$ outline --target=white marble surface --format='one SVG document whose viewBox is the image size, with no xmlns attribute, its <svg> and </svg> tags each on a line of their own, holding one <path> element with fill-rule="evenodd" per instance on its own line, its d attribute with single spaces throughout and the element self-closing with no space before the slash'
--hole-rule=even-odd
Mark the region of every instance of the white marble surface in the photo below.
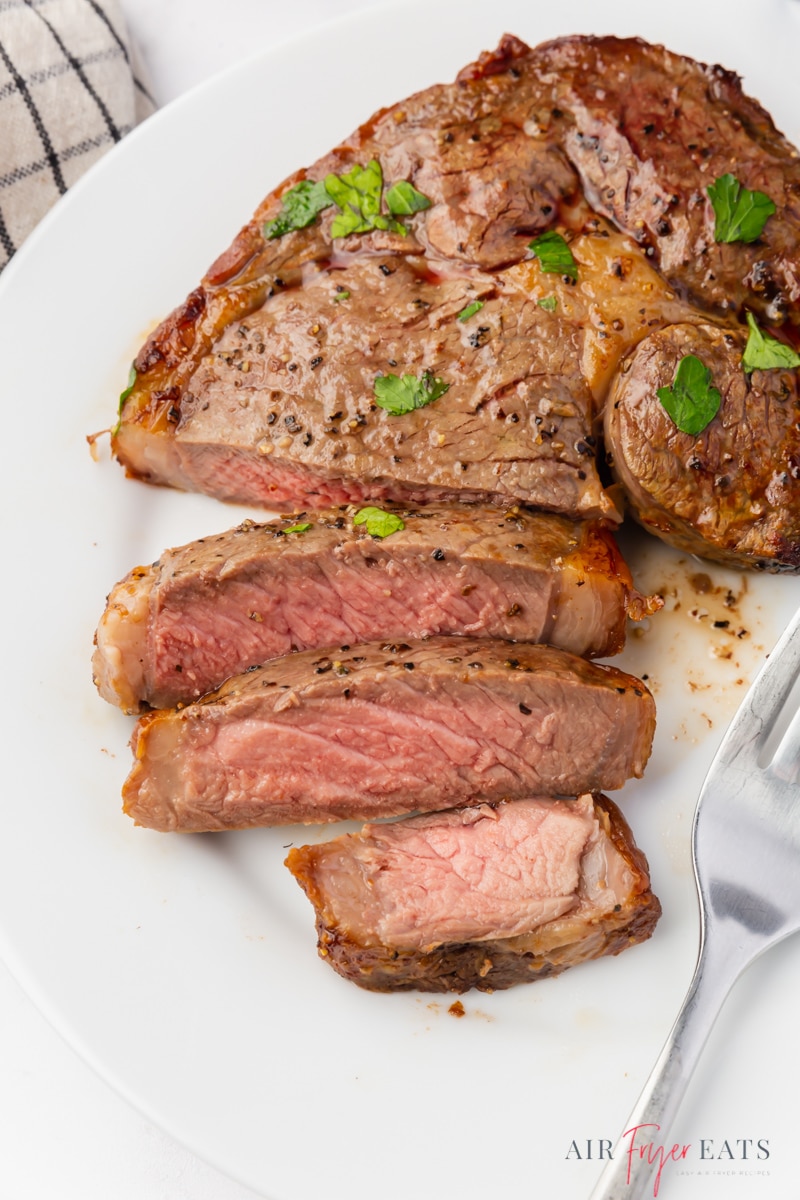
<svg viewBox="0 0 800 1200">
<path fill-rule="evenodd" d="M 255 1200 L 255 1193 L 214 1170 L 145 1120 L 92 1072 L 50 1027 L 1 963 L 0 968 L 0 1200 Z M 161 106 L 239 60 L 333 18 L 375 4 L 380 0 L 239 0 L 225 0 L 224 6 L 205 0 L 121 0 L 131 32 L 138 43 L 155 98 Z"/>
</svg>

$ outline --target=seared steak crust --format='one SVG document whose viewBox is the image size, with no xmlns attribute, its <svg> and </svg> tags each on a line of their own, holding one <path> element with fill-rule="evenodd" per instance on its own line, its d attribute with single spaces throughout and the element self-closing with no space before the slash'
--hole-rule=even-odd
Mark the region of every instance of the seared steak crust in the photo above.
<svg viewBox="0 0 800 1200">
<path fill-rule="evenodd" d="M 448 85 L 437 85 L 379 113 L 322 159 L 279 185 L 187 299 L 150 338 L 136 359 L 137 378 L 112 438 L 114 453 L 133 475 L 264 507 L 329 505 L 364 501 L 523 503 L 571 516 L 621 518 L 612 496 L 603 489 L 594 459 L 596 421 L 615 368 L 647 329 L 702 321 L 700 309 L 733 332 L 746 307 L 775 325 L 800 314 L 800 158 L 760 106 L 744 94 L 737 76 L 635 39 L 568 37 L 531 49 L 510 35 Z M 317 182 L 374 159 L 380 163 L 386 186 L 406 180 L 427 198 L 430 207 L 403 218 L 406 234 L 388 229 L 332 238 L 333 209 L 324 210 L 310 226 L 270 239 L 263 226 L 278 217 L 286 190 L 302 180 Z M 765 192 L 777 207 L 755 243 L 718 244 L 708 185 L 733 170 L 742 186 Z M 397 417 L 376 404 L 375 381 L 388 374 L 421 376 L 428 371 L 448 386 L 438 400 Z M 530 240 L 553 228 L 575 246 L 581 283 L 544 273 Z M 775 532 L 765 549 L 743 537 L 721 552 L 739 562 L 795 569 L 794 552 Z M 608 269 L 590 242 L 609 235 L 597 213 L 617 226 L 620 245 Z M 625 277 L 648 294 L 638 309 L 614 315 Z M 641 283 L 651 262 L 679 295 Z M 666 506 L 662 532 L 679 531 L 684 517 Z M 727 528 L 731 520 L 711 496 L 709 522 Z"/>
<path fill-rule="evenodd" d="M 775 127 L 768 113 L 742 91 L 740 77 L 722 68 L 698 63 L 637 39 L 569 37 L 531 52 L 535 71 L 551 71 L 558 77 L 559 107 L 570 119 L 560 138 L 563 149 L 578 172 L 588 201 L 649 250 L 663 274 L 705 310 L 740 311 L 745 305 L 777 323 L 788 317 L 797 324 L 800 313 L 800 164 L 796 149 Z M 715 217 L 706 187 L 731 171 L 746 188 L 765 192 L 778 208 L 756 242 L 721 244 L 714 241 Z"/>
<path fill-rule="evenodd" d="M 608 657 L 623 648 L 627 616 L 639 619 L 657 607 L 658 600 L 638 595 L 611 534 L 600 525 L 575 523 L 555 515 L 474 506 L 392 509 L 405 526 L 385 539 L 368 535 L 365 524 L 354 525 L 355 509 L 339 508 L 284 517 L 266 525 L 248 521 L 233 530 L 165 552 L 153 566 L 136 568 L 112 590 L 95 638 L 94 675 L 102 696 L 130 712 L 190 702 L 248 668 L 297 650 L 340 646 L 374 639 L 456 634 L 550 643 L 586 657 Z"/>
<path fill-rule="evenodd" d="M 640 775 L 650 752 L 655 722 L 653 699 L 642 682 L 611 667 L 594 664 L 553 647 L 436 636 L 426 641 L 374 642 L 328 654 L 310 650 L 283 658 L 232 679 L 205 699 L 176 711 L 159 711 L 140 719 L 131 741 L 136 761 L 123 790 L 126 811 L 140 824 L 158 829 L 196 831 L 395 815 L 542 793 L 574 796 L 582 791 L 620 787 L 631 775 Z"/>
<path fill-rule="evenodd" d="M 601 795 L 568 801 L 533 799 L 444 813 L 364 829 L 326 843 L 291 850 L 286 862 L 315 908 L 319 955 L 345 978 L 367 989 L 381 991 L 417 990 L 435 992 L 491 991 L 554 975 L 576 964 L 621 951 L 650 937 L 662 910 L 650 887 L 647 864 L 617 806 Z M 563 859 L 555 866 L 549 849 L 561 840 Z M 563 825 L 548 837 L 548 825 Z M 488 928 L 500 919 L 503 930 Z"/>
<path fill-rule="evenodd" d="M 713 326 L 680 324 L 654 333 L 640 344 L 614 382 L 605 416 L 605 434 L 608 457 L 616 476 L 625 487 L 631 511 L 648 530 L 681 549 L 734 566 L 749 566 L 768 571 L 797 571 L 800 566 L 800 398 L 796 371 L 782 370 L 743 372 L 741 362 L 744 338 Z M 657 389 L 671 385 L 679 362 L 688 354 L 696 355 L 711 372 L 713 383 L 723 397 L 719 413 L 700 435 L 689 435 L 678 430 L 658 398 Z"/>
<path fill-rule="evenodd" d="M 449 274 L 446 264 L 428 264 L 421 258 L 371 256 L 335 270 L 328 265 L 304 271 L 303 286 L 282 291 L 242 320 L 226 326 L 181 389 L 163 393 L 167 409 L 165 435 L 153 442 L 149 410 L 123 423 L 117 438 L 118 452 L 137 443 L 149 457 L 139 467 L 156 482 L 173 481 L 190 490 L 206 490 L 224 499 L 272 506 L 302 502 L 312 506 L 369 500 L 432 501 L 451 499 L 521 501 L 554 511 L 587 516 L 618 516 L 597 477 L 592 442 L 594 403 L 580 368 L 581 343 L 577 328 L 556 313 L 547 312 L 516 289 L 481 275 Z M 388 374 L 421 378 L 426 370 L 449 385 L 446 393 L 430 405 L 397 416 L 375 404 L 374 381 Z M 458 320 L 458 314 L 477 301 L 483 308 L 470 320 Z"/>
</svg>

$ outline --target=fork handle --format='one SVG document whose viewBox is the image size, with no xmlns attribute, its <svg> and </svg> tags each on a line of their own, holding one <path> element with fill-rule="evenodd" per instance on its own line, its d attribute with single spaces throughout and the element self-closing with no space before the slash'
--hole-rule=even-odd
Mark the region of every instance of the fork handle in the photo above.
<svg viewBox="0 0 800 1200">
<path fill-rule="evenodd" d="M 668 1179 L 671 1164 L 684 1157 L 687 1149 L 671 1140 L 670 1131 L 689 1081 L 718 1014 L 734 982 L 751 956 L 741 957 L 741 947 L 725 946 L 723 939 L 710 941 L 704 938 L 693 978 L 674 1025 L 613 1152 L 591 1195 L 590 1200 L 641 1200 L 645 1195 L 657 1197 L 663 1174 Z"/>
</svg>

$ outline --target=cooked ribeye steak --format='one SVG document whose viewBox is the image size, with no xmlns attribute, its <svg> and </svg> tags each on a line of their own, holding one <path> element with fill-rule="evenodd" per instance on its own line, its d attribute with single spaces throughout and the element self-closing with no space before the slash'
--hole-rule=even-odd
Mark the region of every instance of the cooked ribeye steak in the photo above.
<svg viewBox="0 0 800 1200">
<path fill-rule="evenodd" d="M 386 639 L 456 634 L 552 644 L 587 657 L 608 657 L 624 647 L 626 618 L 640 619 L 660 606 L 657 598 L 640 596 L 611 534 L 598 523 L 577 523 L 550 514 L 476 506 L 433 506 L 420 509 L 362 510 L 342 508 L 302 513 L 260 525 L 248 520 L 233 530 L 166 551 L 154 565 L 133 569 L 112 591 L 97 631 L 93 665 L 96 684 L 104 698 L 130 712 L 191 702 L 244 670 L 293 651 Z M 383 511 L 402 525 L 387 536 L 371 535 L 366 517 L 380 522 Z"/>
<path fill-rule="evenodd" d="M 605 416 L 605 434 L 608 459 L 627 494 L 631 511 L 648 530 L 681 549 L 734 566 L 748 566 L 770 571 L 797 571 L 800 566 L 800 402 L 796 370 L 742 370 L 743 337 L 710 325 L 677 325 L 658 331 L 642 341 L 624 365 L 611 390 Z M 680 360 L 695 355 L 709 372 L 722 400 L 717 415 L 699 435 L 680 431 L 656 393 L 672 385 Z"/>
<path fill-rule="evenodd" d="M 136 761 L 123 790 L 125 810 L 140 824 L 158 829 L 195 831 L 353 818 L 365 819 L 538 794 L 576 795 L 582 791 L 619 788 L 629 777 L 640 775 L 649 756 L 655 724 L 653 699 L 641 681 L 614 668 L 595 664 L 548 646 L 436 636 L 426 641 L 373 642 L 328 654 L 310 650 L 281 658 L 228 681 L 215 693 L 181 709 L 155 712 L 140 718 L 131 743 Z"/>
<path fill-rule="evenodd" d="M 584 339 L 604 333 L 584 305 L 543 311 L 537 300 L 510 287 L 503 270 L 526 260 L 546 279 L 534 239 L 556 230 L 570 239 L 592 219 L 591 205 L 629 235 L 625 259 L 648 253 L 667 279 L 701 306 L 721 314 L 752 307 L 774 322 L 796 314 L 800 285 L 797 153 L 732 75 L 634 39 L 572 37 L 531 49 L 511 36 L 448 85 L 437 85 L 377 114 L 327 156 L 278 186 L 181 307 L 154 333 L 136 359 L 137 376 L 112 439 L 115 453 L 131 473 L 154 481 L 266 506 L 393 499 L 403 503 L 449 499 L 527 503 L 571 515 L 619 517 L 585 450 L 593 431 L 593 400 L 584 375 Z M 776 208 L 756 240 L 719 244 L 708 187 L 732 172 L 738 185 L 767 195 Z M 418 383 L 416 401 L 399 415 L 378 403 L 377 382 L 391 376 Z M 605 380 L 624 345 L 606 347 Z M 604 281 L 612 295 L 623 268 Z M 575 283 L 572 268 L 550 269 Z"/>
<path fill-rule="evenodd" d="M 617 807 L 605 797 L 585 795 L 575 799 L 532 798 L 459 809 L 364 827 L 359 833 L 291 850 L 285 862 L 315 907 L 319 954 L 340 974 L 363 987 L 380 991 L 416 989 L 431 992 L 491 991 L 557 974 L 573 965 L 623 950 L 650 937 L 662 910 L 650 887 L 647 863 Z"/>
</svg>

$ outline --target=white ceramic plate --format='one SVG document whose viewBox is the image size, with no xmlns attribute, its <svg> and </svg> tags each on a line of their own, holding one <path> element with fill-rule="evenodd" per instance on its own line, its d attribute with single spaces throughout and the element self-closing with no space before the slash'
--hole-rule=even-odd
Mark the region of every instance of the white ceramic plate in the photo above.
<svg viewBox="0 0 800 1200">
<path fill-rule="evenodd" d="M 424 2 L 372 10 L 245 64 L 169 107 L 132 135 L 65 198 L 24 247 L 0 280 L 0 390 L 6 415 L 3 491 L 7 763 L 0 848 L 0 952 L 58 1030 L 125 1096 L 189 1147 L 273 1200 L 430 1200 L 533 1194 L 575 1200 L 587 1195 L 598 1169 L 599 1142 L 616 1138 L 667 1031 L 692 972 L 698 933 L 688 847 L 691 814 L 705 768 L 748 680 L 800 598 L 798 580 L 744 577 L 690 563 L 633 537 L 630 548 L 642 582 L 667 589 L 671 610 L 626 651 L 624 665 L 649 676 L 659 701 L 660 725 L 647 777 L 618 796 L 651 863 L 666 914 L 651 942 L 630 952 L 506 994 L 464 997 L 465 1017 L 455 1020 L 445 999 L 371 995 L 345 983 L 316 958 L 311 909 L 282 864 L 287 843 L 324 835 L 295 829 L 180 838 L 138 830 L 120 812 L 119 789 L 128 768 L 130 721 L 98 700 L 89 677 L 92 633 L 109 587 L 135 563 L 152 560 L 165 546 L 225 528 L 239 519 L 240 510 L 128 481 L 105 453 L 94 463 L 85 436 L 110 424 L 130 359 L 151 325 L 183 298 L 268 190 L 301 163 L 312 161 L 377 107 L 454 73 L 508 29 L 533 42 L 572 32 L 639 34 L 738 70 L 789 135 L 800 139 L 800 27 L 788 0 L 706 7 L 680 0 L 658 6 L 566 0 L 537 10 L 520 0 Z M 784 1092 L 788 1053 L 795 1055 L 800 952 L 790 941 L 750 971 L 729 1002 L 674 1133 L 691 1151 L 661 1177 L 661 1197 L 794 1196 L 792 1101 Z M 697 571 L 708 574 L 712 591 L 697 591 Z M 736 625 L 727 632 L 709 627 L 725 615 Z"/>
</svg>

